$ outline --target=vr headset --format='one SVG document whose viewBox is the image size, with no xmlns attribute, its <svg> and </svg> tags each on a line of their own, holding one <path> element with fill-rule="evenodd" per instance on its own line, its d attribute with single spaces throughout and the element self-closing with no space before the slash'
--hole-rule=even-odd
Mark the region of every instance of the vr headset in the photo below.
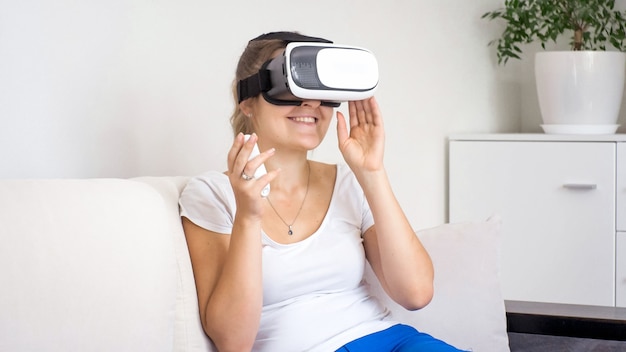
<svg viewBox="0 0 626 352">
<path fill-rule="evenodd" d="M 265 100 L 274 105 L 301 105 L 303 100 L 320 100 L 324 106 L 338 107 L 344 101 L 360 100 L 373 96 L 378 83 L 378 67 L 377 60 L 371 52 L 365 49 L 357 47 L 340 45 L 324 42 L 289 42 L 286 47 L 284 53 L 264 63 L 258 73 L 239 81 L 237 89 L 239 102 L 261 94 Z"/>
</svg>

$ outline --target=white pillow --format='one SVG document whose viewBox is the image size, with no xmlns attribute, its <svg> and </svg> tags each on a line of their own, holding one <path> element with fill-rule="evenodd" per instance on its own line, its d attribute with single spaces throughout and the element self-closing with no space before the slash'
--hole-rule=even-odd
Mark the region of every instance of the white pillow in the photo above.
<svg viewBox="0 0 626 352">
<path fill-rule="evenodd" d="M 509 351 L 504 302 L 501 293 L 499 276 L 500 222 L 499 217 L 493 217 L 485 222 L 448 224 L 416 232 L 430 254 L 435 270 L 435 294 L 430 304 L 421 310 L 413 312 L 405 310 L 384 295 L 378 283 L 373 284 L 372 290 L 391 309 L 393 318 L 415 326 L 418 330 L 428 333 L 461 349 L 483 352 L 498 352 Z"/>
</svg>

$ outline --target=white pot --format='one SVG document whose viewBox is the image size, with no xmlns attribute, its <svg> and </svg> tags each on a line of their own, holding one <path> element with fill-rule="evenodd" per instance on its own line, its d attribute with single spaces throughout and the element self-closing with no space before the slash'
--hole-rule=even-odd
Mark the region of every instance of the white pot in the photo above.
<svg viewBox="0 0 626 352">
<path fill-rule="evenodd" d="M 539 105 L 543 121 L 542 127 L 546 133 L 569 134 L 605 134 L 615 133 L 618 127 L 617 122 L 623 94 L 626 65 L 626 53 L 618 52 L 594 51 L 549 51 L 535 53 L 535 75 Z"/>
</svg>

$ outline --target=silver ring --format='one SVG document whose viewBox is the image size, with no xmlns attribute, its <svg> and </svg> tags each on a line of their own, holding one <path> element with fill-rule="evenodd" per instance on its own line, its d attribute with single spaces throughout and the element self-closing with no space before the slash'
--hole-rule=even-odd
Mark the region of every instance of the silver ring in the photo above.
<svg viewBox="0 0 626 352">
<path fill-rule="evenodd" d="M 244 180 L 249 181 L 249 180 L 253 180 L 254 178 L 253 176 L 249 176 L 244 172 L 242 172 L 241 176 Z"/>
</svg>

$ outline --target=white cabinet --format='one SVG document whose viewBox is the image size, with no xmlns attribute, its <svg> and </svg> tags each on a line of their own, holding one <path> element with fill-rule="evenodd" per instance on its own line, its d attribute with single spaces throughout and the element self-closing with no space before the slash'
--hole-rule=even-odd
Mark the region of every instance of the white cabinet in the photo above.
<svg viewBox="0 0 626 352">
<path fill-rule="evenodd" d="M 626 232 L 618 232 L 617 239 L 617 266 L 616 281 L 617 285 L 616 290 L 616 306 L 621 307 L 626 307 Z"/>
<path fill-rule="evenodd" d="M 616 200 L 617 204 L 617 230 L 619 231 L 617 237 L 617 245 L 616 254 L 617 258 L 616 287 L 616 305 L 620 307 L 626 307 L 626 143 L 619 143 L 617 149 L 617 196 Z"/>
<path fill-rule="evenodd" d="M 617 213 L 617 224 L 618 230 L 622 231 L 626 231 L 626 142 L 624 143 L 619 143 L 617 147 L 617 155 L 618 159 L 617 164 L 617 204 L 618 208 Z"/>
<path fill-rule="evenodd" d="M 504 299 L 512 300 L 610 306 L 626 304 L 626 246 L 624 236 L 618 236 L 618 220 L 623 231 L 626 224 L 625 181 L 626 135 L 586 137 L 524 134 L 459 136 L 450 138 L 449 193 L 449 222 L 481 220 L 498 213 L 503 220 L 502 229 L 503 236 L 501 277 Z"/>
</svg>

